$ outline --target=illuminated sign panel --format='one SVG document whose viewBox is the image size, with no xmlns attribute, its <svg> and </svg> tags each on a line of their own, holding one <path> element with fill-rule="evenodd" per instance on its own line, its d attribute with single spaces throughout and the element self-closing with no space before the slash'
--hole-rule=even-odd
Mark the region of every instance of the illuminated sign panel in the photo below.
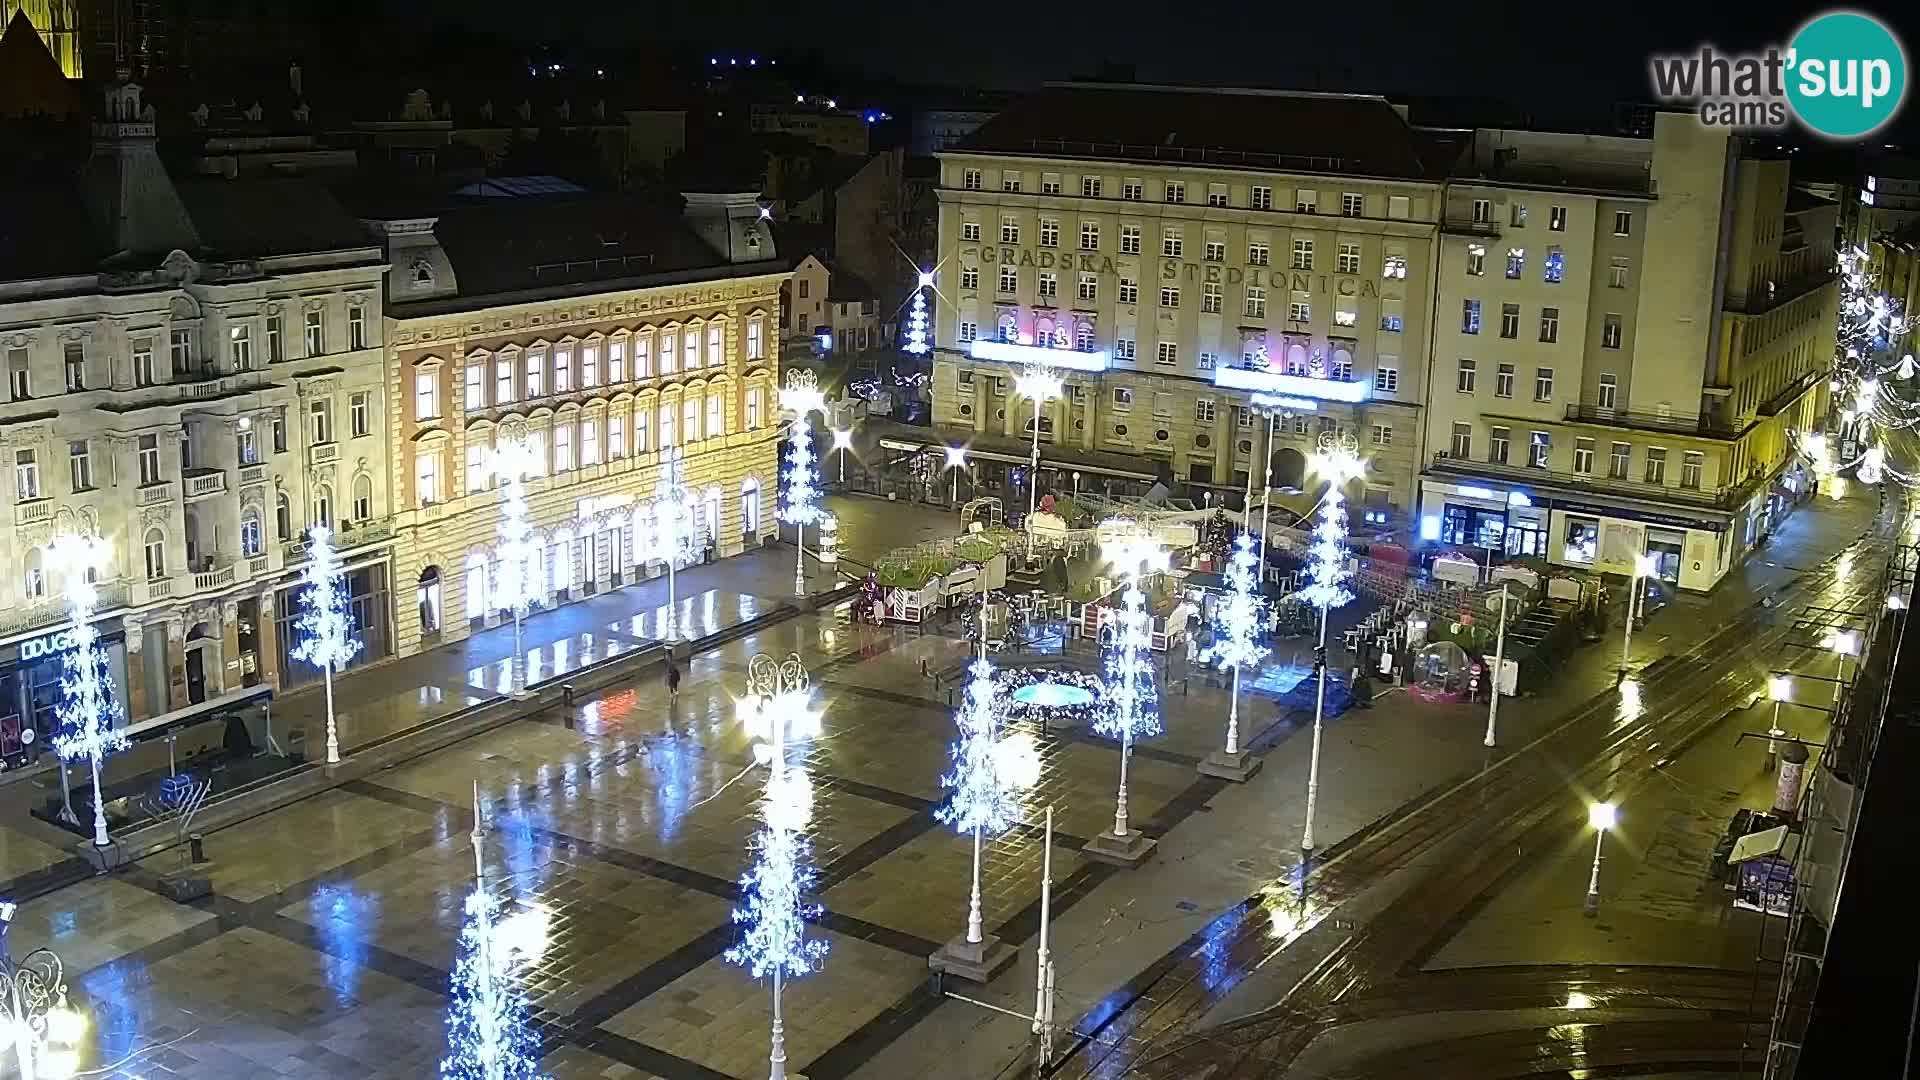
<svg viewBox="0 0 1920 1080">
<path fill-rule="evenodd" d="M 1238 367 L 1223 367 L 1215 370 L 1214 383 L 1218 387 L 1339 402 L 1357 403 L 1370 398 L 1371 384 L 1366 382 L 1328 380 L 1264 370 Z"/>
<path fill-rule="evenodd" d="M 988 360 L 1020 365 L 1033 364 L 1080 371 L 1099 372 L 1107 370 L 1109 358 L 1107 350 L 1085 351 L 1051 348 L 978 338 L 972 343 L 970 355 L 975 359 Z"/>
</svg>

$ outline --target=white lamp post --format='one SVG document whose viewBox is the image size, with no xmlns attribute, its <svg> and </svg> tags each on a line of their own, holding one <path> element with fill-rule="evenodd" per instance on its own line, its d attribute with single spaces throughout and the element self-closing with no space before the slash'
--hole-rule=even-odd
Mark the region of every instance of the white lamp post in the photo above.
<svg viewBox="0 0 1920 1080">
<path fill-rule="evenodd" d="M 1496 732 L 1498 703 L 1500 696 L 1500 682 L 1504 664 L 1504 637 L 1506 628 L 1509 594 L 1508 585 L 1504 581 L 1501 588 L 1499 617 L 1494 664 L 1490 682 L 1490 696 L 1487 727 L 1483 743 L 1485 747 L 1492 748 L 1496 746 Z"/>
<path fill-rule="evenodd" d="M 1630 579 L 1630 590 L 1628 598 L 1620 667 L 1623 672 L 1631 666 L 1631 640 L 1637 607 L 1643 606 L 1642 597 L 1644 590 L 1642 579 L 1657 573 L 1658 559 L 1650 554 L 1642 553 L 1635 556 L 1633 573 Z"/>
<path fill-rule="evenodd" d="M 853 431 L 849 429 L 837 429 L 832 429 L 833 441 L 833 451 L 839 456 L 839 483 L 844 487 L 846 480 L 846 460 L 847 452 L 851 450 L 853 445 Z"/>
<path fill-rule="evenodd" d="M 945 468 L 949 471 L 951 479 L 950 504 L 957 504 L 957 484 L 958 474 L 957 470 L 964 469 L 966 462 L 966 451 L 964 447 L 947 446 L 945 450 Z"/>
<path fill-rule="evenodd" d="M 1615 827 L 1617 820 L 1617 811 L 1614 804 L 1607 802 L 1593 803 L 1589 808 L 1589 825 L 1595 830 L 1596 836 L 1595 850 L 1585 902 L 1585 913 L 1589 918 L 1597 915 L 1599 900 L 1599 883 L 1604 837 L 1607 831 Z"/>
<path fill-rule="evenodd" d="M 1250 532 L 1243 528 L 1235 543 L 1225 577 L 1230 591 L 1216 602 L 1214 616 L 1214 643 L 1201 657 L 1223 668 L 1231 668 L 1233 675 L 1225 748 L 1209 754 L 1198 766 L 1199 773 L 1236 782 L 1246 782 L 1261 768 L 1263 761 L 1240 748 L 1238 706 L 1243 669 L 1257 665 L 1270 651 L 1257 640 L 1263 619 L 1257 579 L 1255 547 Z"/>
<path fill-rule="evenodd" d="M 1781 705 L 1792 700 L 1793 680 L 1789 675 L 1771 675 L 1768 680 L 1768 695 L 1773 703 L 1772 717 L 1767 746 L 1767 766 L 1770 771 L 1777 763 L 1777 740 L 1787 734 L 1781 724 Z"/>
<path fill-rule="evenodd" d="M 362 648 L 361 640 L 353 636 L 344 569 L 333 546 L 332 530 L 324 524 L 312 526 L 308 532 L 308 563 L 301 577 L 306 586 L 300 597 L 302 609 L 296 624 L 302 635 L 291 655 L 321 668 L 325 682 L 327 717 L 326 753 L 328 764 L 337 764 L 340 759 L 333 690 L 333 674 Z"/>
<path fill-rule="evenodd" d="M 1357 442 L 1352 436 L 1327 432 L 1319 436 L 1318 449 L 1309 464 L 1313 472 L 1327 480 L 1311 550 L 1312 583 L 1302 591 L 1306 599 L 1321 609 L 1316 661 L 1317 689 L 1302 852 L 1310 856 L 1315 845 L 1313 832 L 1317 800 L 1327 671 L 1326 640 L 1329 610 L 1353 599 L 1345 584 L 1349 576 L 1345 565 L 1347 525 L 1343 489 L 1348 483 L 1365 475 L 1366 462 L 1358 455 Z"/>
<path fill-rule="evenodd" d="M 1147 573 L 1167 569 L 1170 556 L 1152 533 L 1143 529 L 1108 542 L 1104 547 L 1125 582 L 1121 608 L 1114 613 L 1115 638 L 1107 661 L 1106 691 L 1109 702 L 1094 722 L 1096 732 L 1120 739 L 1120 773 L 1113 829 L 1094 838 L 1082 850 L 1091 857 L 1122 866 L 1136 866 L 1150 855 L 1156 842 L 1129 828 L 1127 774 L 1133 741 L 1138 737 L 1160 733 L 1161 728 L 1156 689 L 1152 677 L 1150 625 L 1140 581 Z M 1124 528 L 1128 523 L 1108 522 L 1109 527 Z"/>
<path fill-rule="evenodd" d="M 510 611 L 513 621 L 514 641 L 510 669 L 510 693 L 515 697 L 526 696 L 526 661 L 522 638 L 523 625 L 533 594 L 528 565 L 531 557 L 531 530 L 524 478 L 537 469 L 533 450 L 523 439 L 499 447 L 494 451 L 493 469 L 501 484 L 502 518 L 499 530 L 501 541 L 497 549 L 501 567 L 500 584 L 496 606 Z"/>
<path fill-rule="evenodd" d="M 1041 411 L 1045 403 L 1060 396 L 1064 381 L 1050 366 L 1030 363 L 1016 380 L 1015 387 L 1017 393 L 1030 399 L 1033 404 L 1032 437 L 1028 482 L 1029 488 L 1029 511 L 1026 523 L 1026 554 L 1031 560 L 1033 548 L 1033 529 L 1032 518 L 1037 508 L 1037 486 L 1039 462 L 1039 447 Z"/>
<path fill-rule="evenodd" d="M 71 626 L 71 643 L 64 656 L 65 670 L 57 713 L 60 724 L 52 745 L 63 761 L 86 757 L 90 764 L 94 801 L 94 845 L 103 848 L 109 845 L 102 786 L 102 761 L 108 753 L 126 748 L 129 742 L 117 722 L 119 713 L 105 656 L 98 646 L 98 633 L 92 622 L 99 601 L 94 579 L 100 568 L 110 565 L 110 545 L 100 537 L 64 533 L 49 547 L 50 561 L 60 574 Z"/>
<path fill-rule="evenodd" d="M 1836 674 L 1834 686 L 1833 699 L 1835 705 L 1839 705 L 1845 683 L 1846 662 L 1849 657 L 1856 657 L 1860 654 L 1861 636 L 1858 631 L 1848 630 L 1833 630 L 1829 635 L 1825 643 L 1836 655 Z"/>
<path fill-rule="evenodd" d="M 87 1017 L 68 1005 L 63 962 L 57 954 L 45 948 L 35 950 L 15 964 L 4 941 L 17 907 L 10 901 L 0 901 L 0 1004 L 7 1027 L 7 1041 L 13 1046 L 20 1080 L 64 1080 L 77 1072 L 80 1047 L 88 1026 Z"/>
<path fill-rule="evenodd" d="M 1262 513 L 1260 532 L 1260 580 L 1264 581 L 1265 575 L 1267 532 L 1271 502 L 1273 445 L 1277 421 L 1284 415 L 1292 415 L 1277 399 L 1261 394 L 1254 394 L 1250 400 L 1250 406 L 1257 413 L 1265 415 L 1268 421 L 1266 435 L 1263 480 Z"/>
</svg>

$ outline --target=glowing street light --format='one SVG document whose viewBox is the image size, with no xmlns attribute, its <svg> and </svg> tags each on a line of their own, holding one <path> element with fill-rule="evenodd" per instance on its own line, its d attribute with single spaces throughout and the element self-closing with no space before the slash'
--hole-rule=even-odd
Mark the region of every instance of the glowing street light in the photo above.
<svg viewBox="0 0 1920 1080">
<path fill-rule="evenodd" d="M 1849 657 L 1859 657 L 1861 648 L 1861 635 L 1857 630 L 1832 630 L 1823 642 L 1823 646 L 1831 650 L 1836 655 L 1836 673 L 1833 696 L 1833 701 L 1837 705 L 1840 701 L 1846 677 L 1846 664 Z"/>
<path fill-rule="evenodd" d="M 1033 527 L 1032 518 L 1037 508 L 1037 486 L 1039 466 L 1039 447 L 1041 411 L 1046 403 L 1061 396 L 1065 382 L 1051 366 L 1031 363 L 1015 381 L 1016 394 L 1027 397 L 1033 403 L 1032 439 L 1028 480 L 1029 492 L 1029 510 L 1026 524 L 1027 542 L 1027 555 L 1031 559 L 1033 547 Z"/>
<path fill-rule="evenodd" d="M 1152 680 L 1150 625 L 1140 581 L 1145 574 L 1166 569 L 1170 556 L 1151 533 L 1142 531 L 1122 535 L 1102 546 L 1104 554 L 1109 555 L 1125 582 L 1120 608 L 1113 611 L 1114 638 L 1106 661 L 1107 702 L 1094 721 L 1095 732 L 1120 740 L 1120 773 L 1113 829 L 1092 839 L 1084 849 L 1088 854 L 1124 866 L 1137 865 L 1153 852 L 1155 841 L 1129 828 L 1127 773 L 1133 742 L 1140 737 L 1158 734 L 1162 730 L 1156 688 Z M 1108 524 L 1124 528 L 1129 522 Z"/>
<path fill-rule="evenodd" d="M 805 595 L 805 565 L 804 526 L 819 520 L 822 512 L 818 504 L 818 476 L 809 427 L 809 413 L 817 412 L 825 413 L 825 398 L 813 372 L 795 369 L 788 372 L 786 384 L 780 393 L 780 408 L 792 413 L 785 498 L 779 512 L 780 518 L 796 526 L 796 595 Z"/>
<path fill-rule="evenodd" d="M 839 454 L 839 482 L 843 487 L 846 481 L 846 455 L 853 447 L 853 431 L 849 429 L 837 429 L 832 429 L 833 443 L 832 450 Z"/>
<path fill-rule="evenodd" d="M 1775 674 L 1768 678 L 1768 696 L 1773 703 L 1772 717 L 1767 746 L 1767 766 L 1770 770 L 1775 766 L 1777 759 L 1777 740 L 1787 734 L 1781 724 L 1780 720 L 1782 703 L 1792 701 L 1793 689 L 1793 681 L 1790 676 Z"/>
<path fill-rule="evenodd" d="M 945 450 L 945 468 L 949 471 L 951 479 L 950 503 L 957 503 L 957 485 L 958 473 L 952 470 L 964 469 L 966 465 L 966 449 L 962 446 L 947 446 Z"/>
<path fill-rule="evenodd" d="M 1634 567 L 1630 582 L 1630 591 L 1628 596 L 1620 668 L 1623 672 L 1629 668 L 1631 660 L 1631 640 L 1636 610 L 1636 606 L 1643 607 L 1643 579 L 1657 574 L 1658 564 L 1657 557 L 1650 554 L 1642 553 L 1635 556 Z"/>
<path fill-rule="evenodd" d="M 1617 810 L 1614 804 L 1606 801 L 1589 805 L 1588 823 L 1596 832 L 1596 846 L 1585 903 L 1585 913 L 1589 918 L 1597 915 L 1599 900 L 1599 879 L 1602 856 L 1602 846 L 1606 832 L 1617 825 Z"/>
<path fill-rule="evenodd" d="M 1327 484 L 1309 552 L 1309 573 L 1313 581 L 1301 592 L 1307 601 L 1320 608 L 1319 637 L 1315 652 L 1317 688 L 1302 851 L 1309 856 L 1314 848 L 1313 828 L 1317 799 L 1327 673 L 1326 636 L 1329 610 L 1352 600 L 1352 592 L 1345 586 L 1350 574 L 1346 567 L 1347 512 L 1344 501 L 1344 486 L 1365 475 L 1366 463 L 1359 455 L 1357 441 L 1349 435 L 1326 432 L 1319 437 L 1318 449 L 1308 463 L 1313 473 L 1326 479 Z"/>
</svg>

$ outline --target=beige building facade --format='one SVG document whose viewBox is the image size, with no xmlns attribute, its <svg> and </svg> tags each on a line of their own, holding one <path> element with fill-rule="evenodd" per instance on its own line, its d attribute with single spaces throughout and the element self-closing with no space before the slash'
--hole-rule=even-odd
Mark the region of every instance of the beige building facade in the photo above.
<svg viewBox="0 0 1920 1080">
<path fill-rule="evenodd" d="M 658 505 L 667 457 L 677 453 L 696 531 L 695 550 L 717 559 L 759 544 L 775 530 L 778 441 L 777 392 L 781 286 L 788 280 L 749 196 L 714 198 L 682 219 L 664 218 L 627 199 L 604 199 L 587 212 L 606 226 L 598 235 L 622 235 L 660 274 L 632 273 L 620 253 L 572 281 L 543 283 L 485 258 L 506 239 L 579 212 L 579 201 L 511 207 L 465 206 L 434 217 L 382 219 L 397 290 L 388 311 L 387 403 L 393 414 L 387 478 L 397 496 L 395 578 L 405 584 L 396 615 L 396 648 L 401 655 L 466 637 L 472 630 L 512 620 L 499 587 L 502 496 L 492 457 L 499 447 L 525 441 L 541 464 L 526 484 L 535 544 L 536 609 L 548 608 L 664 574 Z"/>
<path fill-rule="evenodd" d="M 1661 114 L 1651 140 L 1480 130 L 1449 184 L 1440 255 L 1420 531 L 1423 540 L 1629 575 L 1639 554 L 1654 555 L 1660 577 L 1684 589 L 1710 589 L 1780 517 L 1799 491 L 1792 432 L 1816 427 L 1827 407 L 1823 372 L 1833 343 L 1835 205 L 1792 189 L 1788 162 L 1744 157 L 1742 145 L 1686 116 Z"/>
<path fill-rule="evenodd" d="M 1078 85 L 1051 87 L 995 117 L 961 145 L 940 155 L 933 420 L 954 441 L 1030 438 L 1033 404 L 1014 396 L 1014 381 L 1027 362 L 1055 363 L 1070 377 L 1066 396 L 1040 411 L 1043 468 L 1142 483 L 1158 479 L 1236 503 L 1250 476 L 1258 488 L 1271 460 L 1276 486 L 1303 489 L 1305 460 L 1323 430 L 1352 434 L 1371 460 L 1365 503 L 1371 523 L 1404 525 L 1416 495 L 1432 269 L 1439 236 L 1442 185 L 1428 176 L 1433 143 L 1380 97 Z M 1277 414 L 1271 445 L 1259 403 Z M 1131 468 L 1104 468 L 1114 454 L 1131 460 Z"/>
</svg>

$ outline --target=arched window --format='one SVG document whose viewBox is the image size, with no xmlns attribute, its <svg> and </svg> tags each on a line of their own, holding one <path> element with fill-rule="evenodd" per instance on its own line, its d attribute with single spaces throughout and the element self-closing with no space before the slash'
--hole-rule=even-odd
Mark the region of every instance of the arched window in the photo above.
<svg viewBox="0 0 1920 1080">
<path fill-rule="evenodd" d="M 756 540 L 760 530 L 760 485 L 757 477 L 748 476 L 742 483 L 740 497 L 742 539 L 750 544 Z"/>
<path fill-rule="evenodd" d="M 156 527 L 148 530 L 144 539 L 144 552 L 146 576 L 150 580 L 158 580 L 166 577 L 165 536 L 161 529 Z"/>
<path fill-rule="evenodd" d="M 264 538 L 262 522 L 259 511 L 249 506 L 243 513 L 240 528 L 240 543 L 242 555 L 248 558 L 255 558 L 262 554 L 264 549 Z"/>
<path fill-rule="evenodd" d="M 1011 313 L 1002 315 L 998 323 L 998 330 L 999 340 L 1003 342 L 1017 342 L 1019 337 L 1017 317 Z"/>
<path fill-rule="evenodd" d="M 423 570 L 418 580 L 416 596 L 421 632 L 426 633 L 436 633 L 440 631 L 441 608 L 441 585 L 439 568 L 433 564 Z"/>
<path fill-rule="evenodd" d="M 488 572 L 487 557 L 482 553 L 476 552 L 468 555 L 465 561 L 465 615 L 470 620 L 482 620 L 488 611 Z"/>
<path fill-rule="evenodd" d="M 682 408 L 682 425 L 681 438 L 690 444 L 700 440 L 700 430 L 701 398 L 690 395 L 683 399 Z"/>
<path fill-rule="evenodd" d="M 676 445 L 676 422 L 675 409 L 672 404 L 662 404 L 658 410 L 659 424 L 659 448 L 663 450 L 668 449 Z"/>
<path fill-rule="evenodd" d="M 281 492 L 276 495 L 275 514 L 277 540 L 284 542 L 288 540 L 293 532 L 289 497 L 285 492 Z"/>
<path fill-rule="evenodd" d="M 1095 334 L 1093 324 L 1086 322 L 1080 322 L 1077 328 L 1077 347 L 1080 351 L 1087 352 L 1093 351 L 1095 342 Z"/>
<path fill-rule="evenodd" d="M 313 512 L 310 524 L 332 527 L 333 519 L 332 491 L 330 485 L 322 484 L 316 486 L 313 501 Z"/>
<path fill-rule="evenodd" d="M 1288 346 L 1286 351 L 1285 368 L 1286 374 L 1303 376 L 1307 374 L 1308 362 L 1307 351 L 1304 346 L 1296 343 Z"/>
<path fill-rule="evenodd" d="M 43 553 L 39 547 L 29 547 L 25 553 L 23 590 L 25 598 L 29 600 L 44 599 L 47 595 L 47 585 Z"/>
<path fill-rule="evenodd" d="M 355 478 L 353 489 L 352 516 L 355 521 L 364 522 L 372 520 L 373 484 L 370 476 L 363 473 Z"/>
</svg>

